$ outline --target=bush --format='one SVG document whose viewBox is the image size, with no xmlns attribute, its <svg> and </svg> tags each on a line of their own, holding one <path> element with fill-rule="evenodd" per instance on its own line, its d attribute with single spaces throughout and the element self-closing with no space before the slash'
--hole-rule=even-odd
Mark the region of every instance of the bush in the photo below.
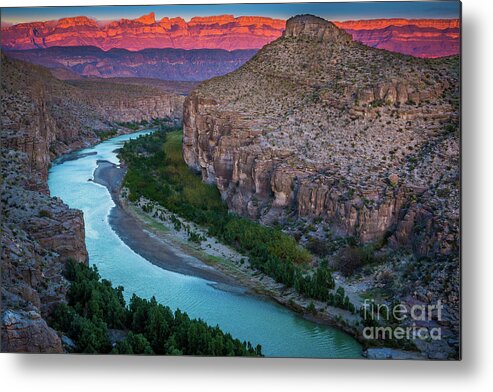
<svg viewBox="0 0 493 392">
<path fill-rule="evenodd" d="M 111 130 L 99 131 L 96 133 L 102 142 L 103 141 L 113 137 L 117 135 L 117 133 L 118 133 L 116 129 L 109 129 Z"/>
<path fill-rule="evenodd" d="M 325 240 L 322 240 L 315 237 L 311 237 L 308 239 L 308 243 L 306 246 L 309 251 L 319 256 L 325 256 L 331 252 L 332 248 L 329 241 Z"/>
<path fill-rule="evenodd" d="M 39 217 L 46 217 L 51 218 L 52 216 L 51 212 L 47 210 L 43 209 L 39 211 Z"/>
<path fill-rule="evenodd" d="M 149 355 L 154 353 L 151 346 L 149 342 L 144 335 L 140 334 L 134 334 L 133 332 L 129 332 L 125 339 L 117 343 L 111 352 L 111 353 L 116 354 L 145 354 Z"/>
<path fill-rule="evenodd" d="M 363 265 L 368 264 L 374 261 L 374 251 L 372 245 L 368 245 L 364 247 L 353 247 L 353 246 L 342 249 L 334 259 L 334 268 L 341 272 L 343 275 L 348 276 L 352 275 L 356 270 L 360 269 Z"/>
</svg>

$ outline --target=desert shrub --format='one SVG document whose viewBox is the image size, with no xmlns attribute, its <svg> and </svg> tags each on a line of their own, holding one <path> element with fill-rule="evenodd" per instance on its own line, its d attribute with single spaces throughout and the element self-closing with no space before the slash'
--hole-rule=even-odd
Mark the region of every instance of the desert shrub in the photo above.
<svg viewBox="0 0 493 392">
<path fill-rule="evenodd" d="M 314 237 L 310 237 L 306 245 L 307 249 L 312 253 L 319 256 L 325 256 L 332 251 L 332 247 L 331 246 L 330 241 L 325 240 Z"/>
<path fill-rule="evenodd" d="M 39 211 L 39 217 L 44 217 L 51 218 L 52 216 L 51 212 L 47 210 L 43 209 Z"/>
<path fill-rule="evenodd" d="M 343 275 L 348 276 L 352 275 L 355 271 L 359 269 L 364 265 L 369 264 L 375 261 L 374 250 L 372 245 L 362 246 L 363 247 L 350 246 L 343 249 L 338 253 L 334 260 L 333 266 L 336 270 L 340 271 Z"/>
</svg>

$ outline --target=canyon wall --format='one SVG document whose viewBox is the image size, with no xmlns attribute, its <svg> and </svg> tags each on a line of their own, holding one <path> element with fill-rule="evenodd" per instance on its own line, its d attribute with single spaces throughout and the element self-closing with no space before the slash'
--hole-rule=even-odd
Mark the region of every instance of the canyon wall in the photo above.
<svg viewBox="0 0 493 392">
<path fill-rule="evenodd" d="M 83 16 L 72 18 L 64 18 L 57 21 L 22 23 L 2 29 L 2 46 L 9 48 L 25 49 L 40 48 L 55 46 L 78 46 L 91 45 L 107 50 L 114 48 L 122 48 L 135 51 L 147 48 L 218 49 L 232 50 L 239 49 L 258 49 L 279 36 L 284 27 L 284 21 L 265 17 L 240 17 L 236 18 L 231 15 L 225 15 L 206 17 L 194 17 L 188 22 L 179 17 L 170 19 L 165 17 L 157 21 L 153 12 L 135 20 L 123 19 L 101 26 L 94 20 Z"/>
<path fill-rule="evenodd" d="M 64 301 L 68 285 L 62 274 L 68 258 L 86 264 L 88 256 L 85 245 L 83 212 L 69 208 L 61 199 L 50 197 L 47 182 L 48 169 L 52 159 L 64 153 L 89 146 L 99 141 L 98 132 L 113 129 L 116 125 L 111 121 L 139 121 L 143 119 L 160 118 L 180 119 L 184 96 L 164 91 L 172 85 L 152 87 L 153 81 L 137 80 L 130 84 L 106 81 L 102 83 L 66 83 L 54 78 L 48 69 L 8 58 L 2 55 L 2 82 L 1 145 L 1 241 L 2 319 L 1 350 L 9 352 L 63 352 L 61 338 L 47 325 L 46 320 L 57 303 Z"/>
<path fill-rule="evenodd" d="M 184 97 L 181 93 L 173 93 L 173 83 L 161 86 L 158 81 L 136 79 L 129 83 L 119 79 L 112 80 L 62 81 L 55 79 L 47 68 L 12 59 L 2 55 L 2 97 L 3 101 L 2 116 L 2 142 L 4 148 L 22 151 L 29 156 L 30 166 L 41 173 L 46 179 L 49 162 L 56 156 L 94 144 L 98 140 L 97 131 L 107 131 L 115 128 L 114 122 L 147 121 L 157 118 L 167 118 L 175 122 L 181 122 Z M 182 84 L 177 84 L 182 91 Z"/>
<path fill-rule="evenodd" d="M 231 51 L 239 49 L 259 49 L 281 36 L 286 24 L 284 20 L 255 16 L 235 17 L 231 15 L 196 17 L 187 22 L 181 18 L 164 18 L 156 21 L 155 14 L 151 13 L 135 20 L 123 19 L 103 25 L 92 19 L 83 16 L 71 18 L 65 18 L 55 21 L 24 23 L 2 27 L 2 48 L 24 50 L 63 46 L 92 46 L 107 50 L 117 48 L 135 51 L 152 48 L 221 49 Z M 458 19 L 373 19 L 366 20 L 335 22 L 337 26 L 345 30 L 352 35 L 353 39 L 369 46 L 421 57 L 438 57 L 458 54 L 460 49 L 460 24 Z"/>
</svg>

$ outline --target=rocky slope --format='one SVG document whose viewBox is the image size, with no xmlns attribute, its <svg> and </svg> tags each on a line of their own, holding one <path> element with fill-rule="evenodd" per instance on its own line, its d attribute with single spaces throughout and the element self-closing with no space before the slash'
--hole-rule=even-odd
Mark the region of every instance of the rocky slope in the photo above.
<svg viewBox="0 0 493 392">
<path fill-rule="evenodd" d="M 353 41 L 350 35 L 324 20 L 308 16 L 291 19 L 282 38 L 268 45 L 243 67 L 228 75 L 205 82 L 186 99 L 184 122 L 184 157 L 189 166 L 201 171 L 205 180 L 216 183 L 232 209 L 255 219 L 291 208 L 300 216 L 319 216 L 330 221 L 339 233 L 358 237 L 365 242 L 378 240 L 392 230 L 394 242 L 411 246 L 422 254 L 457 252 L 458 188 L 458 139 L 455 130 L 458 120 L 457 96 L 458 69 L 453 59 L 438 61 L 416 59 L 368 48 Z M 424 232 L 418 235 L 412 229 L 421 224 Z"/>
<path fill-rule="evenodd" d="M 395 291 L 400 296 L 417 296 L 424 301 L 441 300 L 450 304 L 451 317 L 458 329 L 459 259 L 459 62 L 457 58 L 434 60 L 413 58 L 367 47 L 352 40 L 351 36 L 331 23 L 313 16 L 300 16 L 288 20 L 284 36 L 265 47 L 250 61 L 233 73 L 204 82 L 186 98 L 184 112 L 183 156 L 188 165 L 202 174 L 204 181 L 216 184 L 231 210 L 262 222 L 278 224 L 305 240 L 318 239 L 323 244 L 338 238 L 352 238 L 363 244 L 387 244 L 389 248 L 412 254 L 419 262 L 406 264 L 413 281 L 402 282 L 398 275 L 391 278 L 408 288 Z M 391 268 L 386 274 L 394 274 Z"/>
<path fill-rule="evenodd" d="M 6 51 L 10 57 L 52 68 L 61 68 L 71 71 L 77 75 L 88 77 L 138 77 L 182 81 L 200 81 L 228 73 L 238 68 L 255 54 L 257 50 L 236 50 L 231 52 L 220 49 L 202 49 L 194 50 L 172 49 L 148 49 L 137 51 L 131 51 L 124 49 L 112 49 L 106 52 L 99 48 L 88 46 L 71 46 L 67 47 L 52 47 L 41 49 Z"/>
<path fill-rule="evenodd" d="M 114 127 L 113 121 L 123 122 L 147 120 L 154 118 L 167 118 L 180 122 L 182 115 L 183 94 L 170 92 L 172 85 L 164 88 L 153 82 L 137 79 L 131 84 L 118 79 L 109 81 L 103 80 L 95 80 L 63 82 L 54 78 L 48 69 L 2 56 L 2 95 L 3 99 L 2 118 L 3 125 L 2 132 L 3 147 L 23 151 L 30 156 L 32 167 L 46 175 L 49 162 L 53 157 L 75 149 L 85 147 L 99 139 L 93 130 L 108 130 Z"/>
<path fill-rule="evenodd" d="M 120 48 L 136 51 L 148 48 L 215 49 L 235 50 L 240 49 L 258 49 L 280 37 L 285 28 L 285 20 L 253 16 L 234 17 L 230 15 L 195 17 L 186 23 L 182 18 L 164 18 L 158 21 L 152 13 L 134 20 L 123 19 L 103 25 L 92 19 L 83 16 L 55 21 L 25 23 L 2 27 L 2 47 L 21 50 L 62 46 L 94 46 L 105 50 Z M 459 19 L 374 19 L 368 20 L 336 22 L 337 26 L 348 31 L 354 39 L 367 45 L 422 57 L 436 57 L 459 54 Z"/>
<path fill-rule="evenodd" d="M 87 252 L 85 247 L 83 215 L 80 211 L 68 208 L 60 199 L 50 197 L 46 181 L 48 168 L 52 159 L 61 154 L 99 142 L 98 132 L 113 129 L 112 121 L 133 121 L 158 117 L 180 118 L 183 96 L 164 91 L 171 85 L 150 87 L 142 80 L 136 80 L 137 85 L 106 81 L 98 83 L 75 82 L 70 84 L 55 79 L 47 69 L 2 56 L 1 166 L 1 237 L 2 255 L 1 259 L 2 317 L 1 351 L 22 352 L 62 352 L 61 338 L 46 324 L 45 318 L 49 316 L 54 304 L 64 300 L 68 284 L 62 276 L 65 261 L 70 258 L 80 262 L 87 262 Z"/>
</svg>

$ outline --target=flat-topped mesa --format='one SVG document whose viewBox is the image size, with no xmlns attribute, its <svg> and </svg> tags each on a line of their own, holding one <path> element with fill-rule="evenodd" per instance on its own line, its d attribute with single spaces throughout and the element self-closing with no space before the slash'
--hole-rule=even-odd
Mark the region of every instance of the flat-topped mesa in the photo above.
<svg viewBox="0 0 493 392">
<path fill-rule="evenodd" d="M 307 38 L 319 42 L 324 42 L 347 43 L 352 41 L 352 36 L 339 28 L 331 22 L 316 16 L 305 14 L 307 15 L 300 15 L 290 18 L 286 23 L 286 28 L 282 36 L 286 38 L 292 37 Z"/>
<path fill-rule="evenodd" d="M 222 25 L 230 23 L 234 23 L 236 19 L 233 15 L 218 15 L 216 16 L 207 16 L 201 17 L 199 16 L 191 18 L 188 24 L 188 26 L 204 25 Z"/>
<path fill-rule="evenodd" d="M 89 27 L 98 28 L 98 26 L 97 22 L 93 19 L 89 18 L 85 16 L 79 16 L 75 17 L 72 17 L 59 19 L 56 24 L 56 28 L 59 28 L 64 29 L 84 26 L 85 27 Z"/>
</svg>

